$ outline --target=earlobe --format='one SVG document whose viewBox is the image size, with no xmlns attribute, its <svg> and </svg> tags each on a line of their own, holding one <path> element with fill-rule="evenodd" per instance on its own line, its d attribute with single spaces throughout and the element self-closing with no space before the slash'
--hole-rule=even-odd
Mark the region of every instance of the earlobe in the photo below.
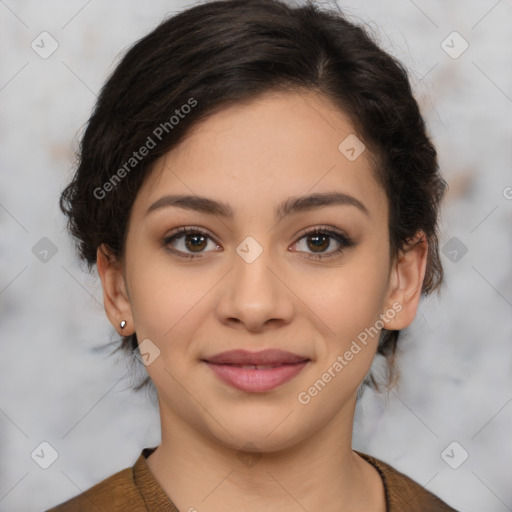
<svg viewBox="0 0 512 512">
<path fill-rule="evenodd" d="M 102 283 L 105 312 L 111 323 L 119 334 L 124 336 L 134 333 L 134 327 L 131 306 L 124 279 L 122 266 L 112 254 L 106 245 L 102 244 L 97 250 L 97 269 Z M 126 322 L 123 328 L 120 326 L 122 321 Z"/>
<path fill-rule="evenodd" d="M 388 330 L 399 330 L 404 328 L 411 324 L 415 318 L 421 295 L 422 288 L 425 275 L 428 252 L 428 244 L 424 232 L 419 232 L 408 246 L 401 250 L 398 257 L 393 265 L 389 292 L 386 304 L 388 310 L 393 310 L 397 313 L 385 323 L 384 328 Z"/>
</svg>

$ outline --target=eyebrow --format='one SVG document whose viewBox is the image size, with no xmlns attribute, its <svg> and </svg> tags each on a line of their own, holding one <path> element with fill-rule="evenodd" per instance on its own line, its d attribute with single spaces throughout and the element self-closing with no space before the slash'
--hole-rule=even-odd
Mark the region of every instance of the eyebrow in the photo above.
<svg viewBox="0 0 512 512">
<path fill-rule="evenodd" d="M 290 215 L 318 209 L 323 207 L 343 205 L 348 205 L 356 207 L 366 215 L 370 215 L 367 207 L 360 201 L 354 197 L 345 193 L 337 192 L 330 193 L 317 193 L 306 196 L 292 197 L 289 198 L 275 208 L 274 217 L 277 222 Z M 202 196 L 192 195 L 165 195 L 152 204 L 146 212 L 146 216 L 152 212 L 162 208 L 171 206 L 226 218 L 233 218 L 235 213 L 231 206 L 228 204 Z"/>
</svg>

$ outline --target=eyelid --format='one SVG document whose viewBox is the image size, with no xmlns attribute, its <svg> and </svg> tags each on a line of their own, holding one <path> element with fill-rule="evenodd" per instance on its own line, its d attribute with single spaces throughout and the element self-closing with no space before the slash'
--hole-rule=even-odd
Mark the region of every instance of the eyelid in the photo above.
<svg viewBox="0 0 512 512">
<path fill-rule="evenodd" d="M 321 232 L 326 233 L 333 232 L 346 238 L 350 240 L 349 236 L 346 232 L 335 226 L 324 224 L 319 224 L 321 225 L 316 225 L 305 228 L 299 231 L 295 236 L 297 238 L 301 238 L 305 235 L 311 234 L 313 232 Z"/>
<path fill-rule="evenodd" d="M 172 230 L 163 237 L 163 241 L 168 240 L 173 237 L 178 235 L 195 234 L 202 234 L 206 235 L 213 241 L 218 245 L 221 245 L 216 238 L 208 229 L 201 227 L 193 225 L 184 226 L 178 227 Z"/>
</svg>

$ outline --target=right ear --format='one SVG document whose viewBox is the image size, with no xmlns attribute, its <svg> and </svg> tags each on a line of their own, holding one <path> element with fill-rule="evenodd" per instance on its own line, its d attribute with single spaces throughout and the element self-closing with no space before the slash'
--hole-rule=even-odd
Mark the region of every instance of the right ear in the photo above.
<svg viewBox="0 0 512 512">
<path fill-rule="evenodd" d="M 135 333 L 131 305 L 124 278 L 122 265 L 114 256 L 106 245 L 102 244 L 97 250 L 97 268 L 102 284 L 105 311 L 112 325 L 121 336 L 129 335 Z M 119 323 L 126 320 L 126 327 L 122 330 Z"/>
</svg>

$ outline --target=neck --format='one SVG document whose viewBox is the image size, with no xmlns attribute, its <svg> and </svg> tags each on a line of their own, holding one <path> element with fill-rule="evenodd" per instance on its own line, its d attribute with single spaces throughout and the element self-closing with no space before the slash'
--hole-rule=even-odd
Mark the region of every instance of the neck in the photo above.
<svg viewBox="0 0 512 512">
<path fill-rule="evenodd" d="M 150 469 L 161 486 L 179 510 L 189 511 L 214 512 L 236 509 L 252 512 L 294 512 L 303 510 L 344 511 L 372 510 L 383 511 L 384 491 L 380 477 L 374 468 L 352 451 L 351 446 L 353 417 L 356 397 L 350 407 L 331 419 L 320 431 L 293 445 L 278 451 L 259 452 L 253 444 L 241 442 L 242 450 L 222 444 L 175 416 L 160 402 L 162 425 L 162 441 L 158 448 L 147 460 Z"/>
</svg>

